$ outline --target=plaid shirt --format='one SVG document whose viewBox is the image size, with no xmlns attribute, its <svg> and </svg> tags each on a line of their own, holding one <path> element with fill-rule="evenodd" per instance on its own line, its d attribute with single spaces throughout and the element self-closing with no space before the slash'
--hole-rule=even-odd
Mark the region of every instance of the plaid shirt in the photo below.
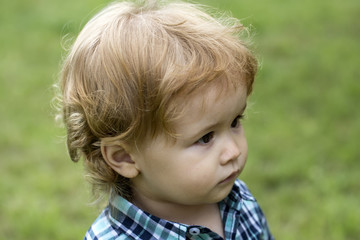
<svg viewBox="0 0 360 240">
<path fill-rule="evenodd" d="M 106 240 L 110 239 L 115 240 L 129 239 L 146 240 L 185 240 L 189 239 L 198 240 L 217 240 L 224 239 L 216 233 L 205 227 L 199 226 L 193 226 L 164 220 L 143 211 L 120 196 L 116 196 L 111 199 L 108 207 L 103 211 L 93 224 L 86 234 L 85 240 Z M 231 192 L 219 205 L 224 227 L 225 239 L 231 239 L 235 240 L 244 239 L 250 239 L 254 240 L 261 239 L 273 239 L 268 228 L 264 214 L 244 183 L 240 180 L 236 180 Z"/>
</svg>

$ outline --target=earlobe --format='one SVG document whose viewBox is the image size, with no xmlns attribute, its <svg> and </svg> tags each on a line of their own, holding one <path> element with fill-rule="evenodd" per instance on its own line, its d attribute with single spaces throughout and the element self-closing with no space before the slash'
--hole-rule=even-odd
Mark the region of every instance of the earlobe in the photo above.
<svg viewBox="0 0 360 240">
<path fill-rule="evenodd" d="M 102 141 L 101 146 L 101 150 L 103 157 L 106 162 L 111 168 L 122 176 L 128 178 L 132 178 L 136 177 L 139 173 L 139 171 L 137 167 L 135 162 L 132 159 L 130 155 L 124 148 L 119 145 L 105 145 Z"/>
</svg>

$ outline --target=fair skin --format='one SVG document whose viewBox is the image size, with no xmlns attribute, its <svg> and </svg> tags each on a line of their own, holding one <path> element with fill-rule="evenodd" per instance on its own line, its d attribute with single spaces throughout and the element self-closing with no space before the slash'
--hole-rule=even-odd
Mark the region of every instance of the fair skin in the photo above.
<svg viewBox="0 0 360 240">
<path fill-rule="evenodd" d="M 133 201 L 135 205 L 148 212 L 161 218 L 191 225 L 199 225 L 206 226 L 224 237 L 224 233 L 219 209 L 217 204 L 229 194 L 236 179 L 244 168 L 247 156 L 247 144 L 243 128 L 240 122 L 246 107 L 246 88 L 239 87 L 235 90 L 229 90 L 219 96 L 215 88 L 210 88 L 187 100 L 184 114 L 175 125 L 175 132 L 180 135 L 175 142 L 171 143 L 165 135 L 161 134 L 154 139 L 147 140 L 133 151 L 107 146 L 102 146 L 103 155 L 112 168 L 120 174 L 131 179 L 133 190 Z"/>
</svg>

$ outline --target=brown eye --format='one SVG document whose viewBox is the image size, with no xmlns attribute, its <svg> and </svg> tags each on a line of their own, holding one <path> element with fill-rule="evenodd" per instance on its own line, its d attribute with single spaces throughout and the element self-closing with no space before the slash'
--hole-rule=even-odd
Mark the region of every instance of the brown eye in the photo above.
<svg viewBox="0 0 360 240">
<path fill-rule="evenodd" d="M 212 140 L 214 136 L 214 132 L 210 132 L 208 133 L 198 140 L 197 143 L 203 144 L 207 144 L 208 143 Z"/>
<path fill-rule="evenodd" d="M 238 115 L 233 121 L 231 124 L 232 129 L 233 128 L 235 128 L 239 127 L 240 123 L 240 120 L 243 119 L 243 115 Z"/>
</svg>

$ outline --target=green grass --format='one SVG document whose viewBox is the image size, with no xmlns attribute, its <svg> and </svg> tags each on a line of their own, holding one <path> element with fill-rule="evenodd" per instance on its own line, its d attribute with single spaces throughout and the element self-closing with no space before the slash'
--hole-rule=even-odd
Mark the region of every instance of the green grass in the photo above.
<svg viewBox="0 0 360 240">
<path fill-rule="evenodd" d="M 234 16 L 243 19 L 244 25 L 252 25 L 254 46 L 262 64 L 250 102 L 251 107 L 247 112 L 248 118 L 245 122 L 249 145 L 249 159 L 241 178 L 245 180 L 260 203 L 267 217 L 273 234 L 279 239 L 357 239 L 360 234 L 360 210 L 359 206 L 360 184 L 358 173 L 360 166 L 359 138 L 360 134 L 360 114 L 358 105 L 360 98 L 359 70 L 360 36 L 360 4 L 358 0 L 338 1 L 265 1 L 202 0 L 201 2 L 232 12 Z M 61 47 L 62 37 L 67 34 L 75 35 L 95 11 L 104 5 L 106 1 L 89 0 L 76 2 L 68 0 L 44 1 L 4 1 L 0 9 L 0 125 L 0 239 L 81 239 L 100 210 L 88 204 L 91 200 L 88 185 L 84 182 L 82 165 L 72 163 L 67 156 L 63 136 L 64 130 L 56 127 L 50 103 L 53 96 L 52 85 L 60 68 L 59 64 L 64 52 Z"/>
</svg>

